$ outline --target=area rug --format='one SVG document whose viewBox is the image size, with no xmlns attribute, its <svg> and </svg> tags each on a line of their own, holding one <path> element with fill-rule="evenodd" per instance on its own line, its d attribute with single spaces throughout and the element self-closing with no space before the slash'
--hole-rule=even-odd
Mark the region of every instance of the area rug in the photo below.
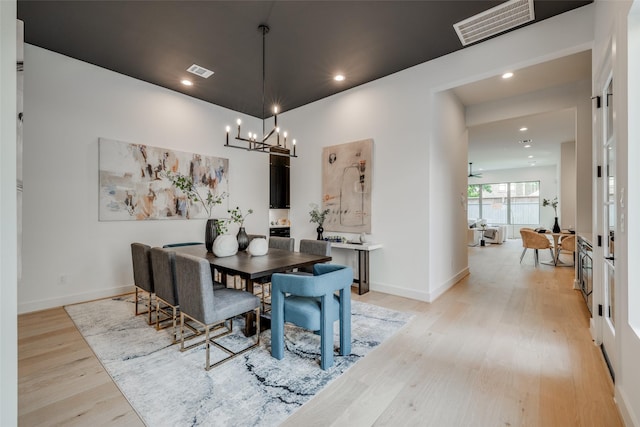
<svg viewBox="0 0 640 427">
<path fill-rule="evenodd" d="M 352 300 L 352 352 L 346 356 L 335 355 L 334 366 L 324 372 L 319 366 L 320 350 L 320 337 L 312 333 L 288 324 L 285 328 L 285 357 L 280 361 L 270 356 L 270 330 L 262 331 L 260 346 L 209 371 L 204 371 L 205 352 L 204 344 L 185 352 L 179 352 L 179 345 L 171 345 L 170 329 L 156 331 L 154 327 L 147 325 L 145 315 L 134 316 L 133 297 L 125 296 L 64 307 L 83 336 L 114 381 L 147 426 L 274 426 L 279 424 L 321 390 L 408 322 L 412 315 Z M 243 345 L 242 318 L 234 320 L 234 333 L 226 338 L 229 345 Z M 212 361 L 223 357 L 212 349 Z M 339 342 L 336 322 L 335 343 Z"/>
</svg>

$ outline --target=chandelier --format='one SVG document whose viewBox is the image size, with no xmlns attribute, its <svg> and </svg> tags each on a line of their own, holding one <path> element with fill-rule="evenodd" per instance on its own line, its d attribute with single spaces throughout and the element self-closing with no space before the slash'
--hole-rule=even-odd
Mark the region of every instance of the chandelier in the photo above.
<svg viewBox="0 0 640 427">
<path fill-rule="evenodd" d="M 274 122 L 274 127 L 267 133 L 265 129 L 265 43 L 266 35 L 270 29 L 266 24 L 260 24 L 258 30 L 262 32 L 262 132 L 261 138 L 256 133 L 248 132 L 245 137 L 241 134 L 241 120 L 237 118 L 237 134 L 233 139 L 240 142 L 237 146 L 229 143 L 230 126 L 226 126 L 226 141 L 225 146 L 228 147 L 273 154 L 282 156 L 297 157 L 296 152 L 296 140 L 292 139 L 291 149 L 287 149 L 287 132 L 283 132 L 281 145 L 281 137 L 277 119 L 278 110 L 278 106 L 273 106 Z M 276 147 L 281 150 L 271 150 Z M 275 138 L 275 143 L 272 142 Z"/>
</svg>

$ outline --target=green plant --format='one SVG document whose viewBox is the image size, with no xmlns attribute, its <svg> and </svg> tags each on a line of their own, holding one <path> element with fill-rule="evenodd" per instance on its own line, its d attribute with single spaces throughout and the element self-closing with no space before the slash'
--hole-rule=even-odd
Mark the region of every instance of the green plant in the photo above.
<svg viewBox="0 0 640 427">
<path fill-rule="evenodd" d="M 207 189 L 206 197 L 203 198 L 195 185 L 191 176 L 180 174 L 182 173 L 172 173 L 171 171 L 167 171 L 164 175 L 171 181 L 172 185 L 179 189 L 189 200 L 195 203 L 200 202 L 205 210 L 209 219 L 213 207 L 222 203 L 223 199 L 227 197 L 228 193 L 224 192 L 220 194 L 215 194 L 209 189 Z"/>
<path fill-rule="evenodd" d="M 543 199 L 543 207 L 549 206 L 553 207 L 555 214 L 556 218 L 558 216 L 557 213 L 558 200 L 557 196 L 552 199 Z"/>
<path fill-rule="evenodd" d="M 230 222 L 231 221 L 239 224 L 240 227 L 243 227 L 244 222 L 247 216 L 253 213 L 253 209 L 249 209 L 246 214 L 243 214 L 241 209 L 237 207 L 231 210 L 228 210 L 228 212 L 231 216 Z"/>
<path fill-rule="evenodd" d="M 326 215 L 329 213 L 329 209 L 326 209 L 321 211 L 318 205 L 313 203 L 309 206 L 313 209 L 309 212 L 311 219 L 310 217 L 310 222 L 315 223 L 317 223 L 319 227 L 322 227 L 325 220 Z"/>
</svg>

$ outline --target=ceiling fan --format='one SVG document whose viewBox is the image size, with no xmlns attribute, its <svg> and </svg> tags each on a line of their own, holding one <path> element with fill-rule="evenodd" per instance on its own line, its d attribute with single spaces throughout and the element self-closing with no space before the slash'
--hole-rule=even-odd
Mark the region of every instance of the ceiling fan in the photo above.
<svg viewBox="0 0 640 427">
<path fill-rule="evenodd" d="M 469 174 L 468 176 L 469 178 L 474 177 L 482 177 L 482 174 L 474 174 L 472 171 L 472 162 L 469 162 Z"/>
</svg>

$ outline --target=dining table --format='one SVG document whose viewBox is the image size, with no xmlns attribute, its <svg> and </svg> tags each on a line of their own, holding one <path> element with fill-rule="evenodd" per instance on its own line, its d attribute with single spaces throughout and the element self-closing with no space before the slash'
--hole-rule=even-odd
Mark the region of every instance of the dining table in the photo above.
<svg viewBox="0 0 640 427">
<path fill-rule="evenodd" d="M 245 251 L 239 251 L 233 255 L 225 257 L 216 257 L 212 252 L 208 252 L 204 244 L 199 245 L 185 246 L 171 248 L 177 253 L 187 254 L 206 259 L 216 271 L 220 272 L 222 276 L 222 283 L 226 284 L 228 275 L 238 276 L 246 281 L 246 292 L 254 293 L 254 282 L 269 277 L 274 273 L 290 272 L 298 268 L 331 261 L 332 256 L 319 255 L 285 250 L 281 249 L 269 248 L 267 254 L 260 256 L 253 256 Z M 255 333 L 255 321 L 253 314 L 248 316 L 245 328 L 245 335 L 250 336 Z M 261 315 L 261 323 L 269 324 L 268 318 L 263 319 Z"/>
</svg>

